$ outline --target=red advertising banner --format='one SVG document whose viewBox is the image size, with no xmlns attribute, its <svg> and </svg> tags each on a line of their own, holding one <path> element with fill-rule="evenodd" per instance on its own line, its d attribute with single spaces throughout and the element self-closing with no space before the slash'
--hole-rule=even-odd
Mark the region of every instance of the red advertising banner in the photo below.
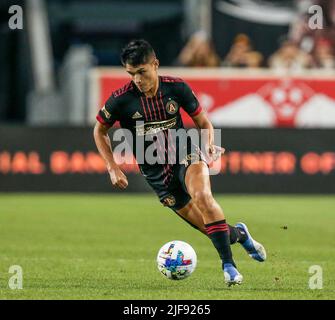
<svg viewBox="0 0 335 320">
<path fill-rule="evenodd" d="M 327 151 L 321 153 L 311 152 L 304 153 L 299 157 L 293 152 L 284 151 L 274 152 L 276 151 L 256 152 L 249 151 L 245 152 L 233 151 L 223 155 L 222 158 L 213 165 L 219 166 L 216 171 L 217 173 L 235 175 L 239 174 L 268 175 L 294 175 L 300 172 L 306 175 L 311 176 L 319 174 L 327 175 L 335 173 L 335 152 Z M 48 173 L 54 175 L 77 174 L 107 174 L 106 164 L 97 151 L 77 151 L 71 152 L 64 150 L 56 150 L 49 153 L 46 160 L 42 160 L 43 157 L 40 151 L 16 151 L 0 150 L 0 175 L 23 175 L 27 174 L 36 175 L 42 175 Z M 122 154 L 114 154 L 117 163 L 121 163 L 120 168 L 126 173 L 140 173 L 139 169 L 135 159 L 129 154 L 130 162 L 124 163 Z"/>
<path fill-rule="evenodd" d="M 221 131 L 221 141 L 226 151 L 212 166 L 216 174 L 210 176 L 214 192 L 249 193 L 306 193 L 335 194 L 335 130 L 304 129 L 298 130 L 294 129 L 226 128 Z M 118 192 L 117 188 L 112 187 L 105 162 L 100 156 L 94 143 L 92 127 L 40 127 L 4 126 L 0 127 L 0 192 L 51 191 L 68 192 Z M 109 133 L 113 145 L 115 159 L 129 180 L 127 192 L 144 192 L 151 190 L 142 176 L 132 154 L 116 151 L 117 142 L 113 139 L 118 130 L 113 128 Z"/>
<path fill-rule="evenodd" d="M 274 74 L 270 71 L 212 69 L 184 69 L 161 69 L 160 74 L 181 77 L 190 85 L 215 126 L 236 127 L 267 127 L 316 128 L 330 128 L 335 127 L 335 74 L 325 74 L 320 71 L 307 71 L 302 74 L 291 75 L 285 74 Z M 131 79 L 122 69 L 95 69 L 91 78 L 91 100 L 90 123 L 98 108 L 102 107 L 112 92 L 122 86 Z M 192 120 L 184 112 L 183 117 L 185 125 L 192 125 Z"/>
</svg>

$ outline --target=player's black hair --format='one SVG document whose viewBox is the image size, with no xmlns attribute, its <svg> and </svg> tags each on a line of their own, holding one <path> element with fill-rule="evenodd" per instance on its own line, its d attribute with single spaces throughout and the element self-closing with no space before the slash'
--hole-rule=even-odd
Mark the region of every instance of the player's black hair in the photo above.
<svg viewBox="0 0 335 320">
<path fill-rule="evenodd" d="M 148 63 L 150 58 L 156 56 L 154 51 L 152 47 L 146 40 L 140 39 L 138 40 L 134 40 L 129 43 L 122 49 L 121 56 L 121 63 L 124 65 L 128 64 L 133 66 L 137 66 L 141 64 L 144 64 Z"/>
</svg>

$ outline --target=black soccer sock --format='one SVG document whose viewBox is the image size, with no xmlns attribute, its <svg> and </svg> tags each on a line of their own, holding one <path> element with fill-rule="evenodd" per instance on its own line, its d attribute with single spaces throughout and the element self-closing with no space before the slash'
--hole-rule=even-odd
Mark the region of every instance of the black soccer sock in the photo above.
<svg viewBox="0 0 335 320">
<path fill-rule="evenodd" d="M 232 257 L 232 252 L 230 246 L 230 242 L 229 227 L 226 223 L 226 220 L 221 220 L 209 224 L 205 224 L 206 231 L 208 236 L 217 250 L 222 261 L 222 264 L 231 263 L 236 267 Z"/>
<path fill-rule="evenodd" d="M 233 244 L 237 242 L 242 243 L 247 239 L 247 236 L 243 230 L 239 228 L 232 226 L 228 224 L 229 229 L 230 233 L 230 244 Z"/>
</svg>

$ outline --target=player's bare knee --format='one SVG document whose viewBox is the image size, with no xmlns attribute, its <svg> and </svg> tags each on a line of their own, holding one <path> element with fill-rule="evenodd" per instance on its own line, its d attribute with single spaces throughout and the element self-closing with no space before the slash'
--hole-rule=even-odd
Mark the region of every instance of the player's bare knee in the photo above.
<svg viewBox="0 0 335 320">
<path fill-rule="evenodd" d="M 215 207 L 215 201 L 211 193 L 211 192 L 200 190 L 201 191 L 196 191 L 193 195 L 193 199 L 199 208 L 202 212 L 212 212 Z"/>
</svg>

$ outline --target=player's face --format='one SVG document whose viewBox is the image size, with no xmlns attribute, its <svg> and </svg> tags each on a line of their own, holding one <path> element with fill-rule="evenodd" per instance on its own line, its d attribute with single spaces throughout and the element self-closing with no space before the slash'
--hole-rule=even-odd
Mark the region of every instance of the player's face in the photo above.
<svg viewBox="0 0 335 320">
<path fill-rule="evenodd" d="M 159 61 L 155 58 L 150 61 L 150 62 L 136 66 L 134 66 L 127 64 L 125 66 L 127 73 L 129 73 L 132 78 L 133 81 L 140 91 L 144 93 L 148 92 L 156 85 L 158 77 L 158 72 L 157 72 L 159 64 Z"/>
</svg>

